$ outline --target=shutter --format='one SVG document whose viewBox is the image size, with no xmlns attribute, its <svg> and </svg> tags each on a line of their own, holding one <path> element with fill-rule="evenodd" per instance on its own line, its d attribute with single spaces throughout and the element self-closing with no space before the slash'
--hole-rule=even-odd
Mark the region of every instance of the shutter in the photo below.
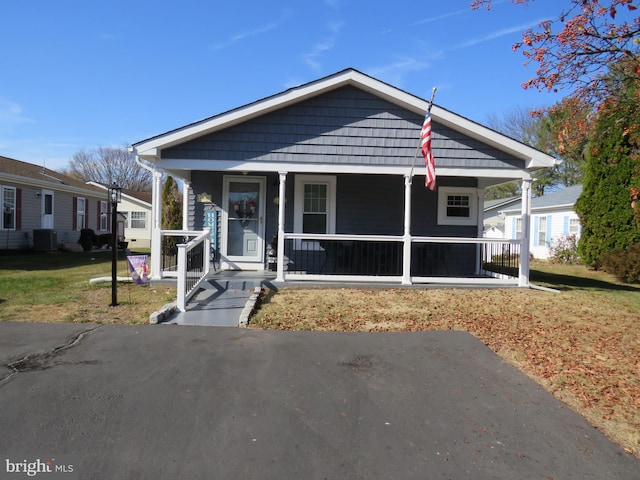
<svg viewBox="0 0 640 480">
<path fill-rule="evenodd" d="M 546 235 L 545 239 L 546 245 L 546 246 L 550 246 L 551 242 L 552 219 L 552 218 L 551 214 L 547 216 Z"/>
<path fill-rule="evenodd" d="M 534 226 L 533 245 L 535 247 L 537 247 L 539 242 L 538 243 L 539 229 L 539 218 L 537 215 L 534 220 Z"/>
<path fill-rule="evenodd" d="M 563 231 L 564 235 L 568 235 L 569 233 L 569 216 L 564 216 L 564 222 Z"/>
<path fill-rule="evenodd" d="M 512 234 L 511 235 L 511 239 L 516 239 L 516 228 L 517 218 L 515 217 L 510 217 Z"/>
<path fill-rule="evenodd" d="M 77 197 L 73 197 L 72 220 L 72 228 L 73 232 L 78 230 L 77 219 L 77 206 L 78 208 L 77 201 Z"/>
<path fill-rule="evenodd" d="M 97 200 L 97 207 L 96 226 L 96 231 L 99 232 L 101 231 L 101 227 L 100 229 L 101 224 L 100 220 L 101 216 L 101 201 L 99 200 Z"/>
<path fill-rule="evenodd" d="M 21 230 L 21 225 L 22 203 L 22 188 L 16 188 L 15 193 L 16 191 L 15 206 L 15 230 Z"/>
</svg>

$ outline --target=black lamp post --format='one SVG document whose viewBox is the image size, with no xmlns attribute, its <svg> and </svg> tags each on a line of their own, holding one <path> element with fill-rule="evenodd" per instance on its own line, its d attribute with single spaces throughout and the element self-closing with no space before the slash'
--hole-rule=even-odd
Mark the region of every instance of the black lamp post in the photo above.
<svg viewBox="0 0 640 480">
<path fill-rule="evenodd" d="M 118 243 L 117 220 L 117 206 L 121 199 L 121 187 L 114 183 L 108 187 L 108 198 L 112 207 L 112 223 L 111 227 L 112 233 L 112 301 L 111 306 L 117 306 L 117 255 Z"/>
</svg>

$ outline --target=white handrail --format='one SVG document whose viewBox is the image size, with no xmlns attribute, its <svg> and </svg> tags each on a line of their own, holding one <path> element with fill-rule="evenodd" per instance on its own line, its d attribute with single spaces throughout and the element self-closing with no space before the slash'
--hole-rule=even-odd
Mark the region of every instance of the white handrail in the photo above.
<svg viewBox="0 0 640 480">
<path fill-rule="evenodd" d="M 202 283 L 207 280 L 210 270 L 210 231 L 207 229 L 198 234 L 197 236 L 186 244 L 177 244 L 178 255 L 177 298 L 177 309 L 182 312 L 186 311 L 186 305 L 188 301 L 197 291 Z M 202 270 L 199 274 L 195 272 L 190 272 L 188 268 L 187 254 L 200 244 L 203 244 L 202 266 Z M 196 232 L 178 231 L 171 231 L 171 233 L 178 232 L 183 235 L 192 234 Z M 196 276 L 190 274 L 195 273 Z"/>
</svg>

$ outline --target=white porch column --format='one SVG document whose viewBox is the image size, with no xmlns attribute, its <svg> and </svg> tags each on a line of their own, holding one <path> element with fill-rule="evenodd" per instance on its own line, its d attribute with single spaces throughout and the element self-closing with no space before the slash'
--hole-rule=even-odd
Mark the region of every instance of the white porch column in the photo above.
<svg viewBox="0 0 640 480">
<path fill-rule="evenodd" d="M 411 175 L 408 174 L 404 176 L 404 221 L 403 244 L 403 264 L 402 285 L 411 285 L 411 193 L 412 179 Z"/>
<path fill-rule="evenodd" d="M 522 208 L 521 212 L 522 218 L 522 232 L 520 253 L 519 284 L 520 287 L 528 287 L 529 283 L 530 263 L 529 259 L 530 249 L 530 226 L 531 204 L 531 188 L 532 180 L 530 179 L 523 179 L 521 191 L 522 191 Z"/>
<path fill-rule="evenodd" d="M 153 171 L 152 192 L 152 211 L 151 252 L 151 278 L 156 279 L 162 278 L 161 248 L 161 235 L 162 191 L 162 173 L 156 170 Z"/>
<path fill-rule="evenodd" d="M 189 206 L 191 194 L 191 183 L 185 180 L 183 183 L 182 222 L 182 230 L 189 230 Z"/>
<path fill-rule="evenodd" d="M 476 193 L 477 193 L 477 210 L 476 215 L 477 221 L 477 237 L 481 239 L 484 235 L 484 228 L 483 224 L 484 218 L 484 200 L 485 188 L 479 188 Z M 476 247 L 476 269 L 475 271 L 476 275 L 479 275 L 482 269 L 482 252 L 485 247 L 479 243 Z"/>
<path fill-rule="evenodd" d="M 284 265 L 285 243 L 284 235 L 285 231 L 284 227 L 285 223 L 285 207 L 286 199 L 285 195 L 286 187 L 286 180 L 287 172 L 279 172 L 279 187 L 278 220 L 277 268 L 276 280 L 283 282 L 284 280 Z"/>
</svg>

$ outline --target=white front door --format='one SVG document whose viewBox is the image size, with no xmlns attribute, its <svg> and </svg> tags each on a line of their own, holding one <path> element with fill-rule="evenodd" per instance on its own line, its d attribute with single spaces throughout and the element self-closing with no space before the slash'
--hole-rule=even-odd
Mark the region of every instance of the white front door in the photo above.
<svg viewBox="0 0 640 480">
<path fill-rule="evenodd" d="M 50 190 L 43 189 L 41 192 L 41 229 L 54 229 L 54 192 Z"/>
<path fill-rule="evenodd" d="M 222 259 L 224 268 L 237 269 L 259 270 L 264 268 L 264 252 L 265 248 L 264 237 L 265 177 L 237 176 L 226 176 L 224 180 L 223 197 L 223 218 Z"/>
</svg>

